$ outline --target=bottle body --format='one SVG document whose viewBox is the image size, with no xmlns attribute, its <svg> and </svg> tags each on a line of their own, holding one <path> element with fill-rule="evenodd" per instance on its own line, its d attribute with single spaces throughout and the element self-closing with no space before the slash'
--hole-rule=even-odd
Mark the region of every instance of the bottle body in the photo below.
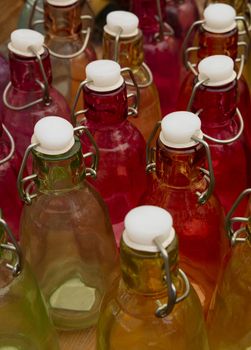
<svg viewBox="0 0 251 350">
<path fill-rule="evenodd" d="M 2 96 L 4 89 L 7 84 L 7 83 L 9 80 L 9 67 L 7 62 L 4 57 L 0 54 L 0 88 L 0 96 Z"/>
</svg>

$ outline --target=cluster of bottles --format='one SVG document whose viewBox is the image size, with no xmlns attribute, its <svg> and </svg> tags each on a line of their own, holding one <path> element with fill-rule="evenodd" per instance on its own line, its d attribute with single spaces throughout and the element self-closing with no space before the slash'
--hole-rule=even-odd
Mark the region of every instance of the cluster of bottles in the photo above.
<svg viewBox="0 0 251 350">
<path fill-rule="evenodd" d="M 0 56 L 0 280 L 0 350 L 59 350 L 55 327 L 60 330 L 81 330 L 97 324 L 97 350 L 177 349 L 182 350 L 246 350 L 251 348 L 249 298 L 251 278 L 249 273 L 251 218 L 248 204 L 251 182 L 251 107 L 249 87 L 251 80 L 249 6 L 245 1 L 236 9 L 225 3 L 210 4 L 205 9 L 201 21 L 194 0 L 139 0 L 116 3 L 89 1 L 89 8 L 79 0 L 27 0 L 19 24 L 20 28 L 12 32 L 8 46 L 8 58 Z M 102 59 L 98 60 L 92 41 L 93 24 L 90 12 L 96 14 L 96 25 L 103 23 Z M 129 11 L 116 10 L 120 7 Z"/>
</svg>

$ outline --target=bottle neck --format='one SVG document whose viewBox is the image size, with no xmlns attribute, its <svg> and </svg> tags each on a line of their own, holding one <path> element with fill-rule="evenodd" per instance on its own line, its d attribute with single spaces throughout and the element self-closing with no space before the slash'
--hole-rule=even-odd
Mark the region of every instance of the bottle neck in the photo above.
<svg viewBox="0 0 251 350">
<path fill-rule="evenodd" d="M 237 27 L 230 31 L 225 33 L 212 33 L 206 30 L 201 25 L 199 32 L 199 46 L 200 48 L 198 52 L 198 57 L 199 61 L 206 57 L 213 55 L 226 55 L 230 57 L 234 60 L 237 58 L 238 52 L 238 29 Z"/>
<path fill-rule="evenodd" d="M 51 192 L 64 191 L 68 191 L 82 187 L 82 181 L 85 177 L 85 166 L 83 157 L 81 149 L 81 143 L 77 138 L 74 145 L 71 150 L 64 154 L 60 156 L 51 156 L 42 154 L 38 152 L 34 149 L 32 153 L 33 153 L 33 173 L 37 174 L 36 183 L 38 192 L 46 193 Z"/>
<path fill-rule="evenodd" d="M 95 123 L 99 123 L 100 127 L 110 125 L 124 121 L 128 115 L 128 106 L 126 86 L 123 82 L 122 86 L 115 90 L 107 92 L 99 92 L 89 89 L 86 84 L 83 88 L 84 101 L 84 105 L 87 110 L 85 114 L 88 120 Z"/>
<path fill-rule="evenodd" d="M 163 258 L 159 252 L 154 253 L 150 252 L 137 251 L 127 246 L 122 238 L 120 248 L 121 272 L 123 281 L 126 287 L 136 293 L 141 294 L 153 295 L 154 294 L 167 294 L 167 286 L 165 282 L 165 275 L 166 277 Z M 166 249 L 169 256 L 169 262 L 172 279 L 173 281 L 178 272 L 178 248 L 177 239 L 175 238 L 171 244 Z"/>
<path fill-rule="evenodd" d="M 41 91 L 41 87 L 38 81 L 44 84 L 44 80 L 39 63 L 38 59 L 35 57 L 26 57 L 17 55 L 10 51 L 9 52 L 10 79 L 13 87 L 25 91 Z M 52 74 L 50 58 L 48 50 L 47 51 L 46 47 L 44 52 L 41 56 L 41 61 L 49 84 L 53 83 L 52 82 Z"/>
<path fill-rule="evenodd" d="M 206 155 L 204 147 L 200 144 L 194 146 L 186 149 L 171 148 L 163 144 L 159 138 L 157 142 L 156 157 L 156 172 L 157 178 L 161 179 L 167 186 L 177 189 L 182 189 L 194 187 L 198 187 L 198 183 L 203 179 L 203 175 L 199 168 L 205 167 L 205 163 Z"/>
<path fill-rule="evenodd" d="M 115 44 L 116 38 L 108 33 L 104 32 L 103 39 L 103 58 L 108 59 L 115 60 L 116 53 L 118 58 L 118 62 L 121 67 L 130 67 L 134 73 L 139 69 L 142 64 L 144 60 L 143 39 L 142 33 L 139 29 L 139 33 L 135 36 L 131 38 L 120 38 L 117 53 L 116 52 Z"/>
<path fill-rule="evenodd" d="M 192 107 L 192 112 L 197 113 L 200 109 L 200 118 L 202 122 L 203 127 L 208 127 L 212 128 L 219 127 L 223 127 L 226 125 L 235 117 L 237 105 L 237 79 L 230 83 L 223 86 L 217 87 L 210 87 L 205 85 L 201 85 L 196 92 Z"/>
<path fill-rule="evenodd" d="M 81 17 L 81 7 L 79 1 L 69 6 L 65 6 L 63 7 L 50 5 L 46 0 L 44 6 L 44 12 L 45 30 L 46 34 L 50 39 L 54 39 L 56 37 L 63 39 L 69 38 L 68 39 L 73 41 L 79 39 L 81 35 L 82 26 Z"/>
</svg>

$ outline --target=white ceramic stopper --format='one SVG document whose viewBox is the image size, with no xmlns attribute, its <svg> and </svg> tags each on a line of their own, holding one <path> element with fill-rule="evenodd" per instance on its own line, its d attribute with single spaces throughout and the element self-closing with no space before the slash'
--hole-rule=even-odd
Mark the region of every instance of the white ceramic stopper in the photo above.
<svg viewBox="0 0 251 350">
<path fill-rule="evenodd" d="M 160 238 L 165 249 L 173 240 L 175 236 L 174 230 L 172 226 L 173 222 L 171 215 L 165 210 L 159 207 L 155 206 L 145 205 L 147 206 L 140 206 L 133 209 L 126 215 L 125 220 L 125 230 L 123 233 L 123 239 L 126 245 L 136 250 L 152 252 L 157 252 L 159 250 L 154 241 L 155 238 Z"/>
<path fill-rule="evenodd" d="M 86 66 L 86 78 L 91 82 L 87 84 L 89 89 L 96 91 L 111 91 L 116 89 L 123 84 L 124 80 L 120 73 L 121 69 L 120 65 L 114 61 L 110 60 L 97 60 L 90 63 Z"/>
<path fill-rule="evenodd" d="M 11 40 L 8 45 L 8 49 L 14 53 L 22 56 L 29 57 L 34 57 L 35 55 L 30 49 L 31 45 L 35 50 L 40 56 L 44 51 L 44 46 L 43 48 L 44 40 L 44 36 L 38 32 L 33 30 L 27 29 L 17 29 L 11 33 Z"/>
<path fill-rule="evenodd" d="M 137 16 L 130 12 L 124 11 L 112 11 L 107 15 L 106 19 L 106 23 L 108 23 L 104 26 L 104 30 L 109 34 L 115 36 L 119 33 L 120 30 L 122 30 L 120 36 L 124 38 L 131 37 L 132 37 L 138 34 L 138 27 L 139 21 Z"/>
<path fill-rule="evenodd" d="M 236 18 L 236 13 L 235 9 L 231 6 L 226 4 L 220 3 L 215 3 L 217 4 L 212 4 L 207 7 L 204 12 L 204 18 L 205 22 L 203 25 L 204 29 L 210 32 L 215 33 L 224 33 L 232 30 L 236 27 L 236 23 L 235 16 Z"/>
<path fill-rule="evenodd" d="M 51 5 L 60 7 L 69 6 L 79 1 L 77 0 L 47 0 L 47 3 Z"/>
<path fill-rule="evenodd" d="M 231 82 L 235 79 L 237 74 L 234 70 L 234 61 L 230 57 L 223 55 L 214 55 L 205 58 L 201 60 L 198 66 L 198 71 L 199 73 L 198 78 L 200 82 L 205 79 L 209 79 L 203 84 L 209 86 L 221 86 L 227 84 Z"/>
<path fill-rule="evenodd" d="M 199 117 L 195 114 L 190 112 L 184 111 L 174 112 L 169 114 L 162 119 L 161 126 L 160 139 L 162 143 L 169 147 L 176 148 L 186 148 L 194 146 L 198 143 L 191 139 L 193 135 L 202 139 L 203 137 L 201 130 L 201 122 Z"/>
<path fill-rule="evenodd" d="M 70 150 L 74 144 L 74 132 L 72 124 L 66 120 L 60 117 L 56 116 L 50 116 L 43 118 L 37 122 L 34 129 L 34 133 L 31 140 L 32 143 L 39 143 L 39 146 L 36 147 L 36 151 L 44 154 L 53 155 L 58 155 L 63 154 Z"/>
</svg>

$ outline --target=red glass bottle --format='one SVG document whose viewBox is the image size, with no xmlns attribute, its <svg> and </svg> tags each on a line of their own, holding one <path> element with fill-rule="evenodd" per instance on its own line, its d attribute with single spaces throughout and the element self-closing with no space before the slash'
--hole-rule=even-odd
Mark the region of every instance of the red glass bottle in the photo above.
<svg viewBox="0 0 251 350">
<path fill-rule="evenodd" d="M 98 60 L 89 64 L 86 69 L 87 80 L 92 82 L 82 84 L 84 97 L 85 113 L 84 125 L 86 125 L 92 134 L 95 140 L 100 152 L 99 170 L 95 181 L 89 180 L 100 193 L 108 206 L 117 242 L 118 244 L 123 228 L 123 221 L 127 212 L 138 204 L 145 189 L 145 142 L 139 131 L 127 120 L 128 112 L 128 105 L 126 87 L 124 80 L 120 74 L 120 67 L 116 62 L 108 60 Z"/>
<path fill-rule="evenodd" d="M 141 31 L 138 27 L 138 17 L 131 13 L 124 11 L 113 11 L 107 15 L 107 23 L 104 28 L 103 47 L 103 54 L 104 58 L 117 61 L 121 67 L 128 67 L 132 70 L 135 79 L 139 88 L 140 98 L 137 117 L 130 117 L 130 122 L 140 130 L 147 142 L 151 132 L 157 121 L 161 120 L 161 112 L 158 92 L 154 83 L 153 80 L 152 74 L 148 66 L 144 63 L 143 40 L 143 36 Z M 128 92 L 133 92 L 133 87 L 127 86 Z"/>
<path fill-rule="evenodd" d="M 197 87 L 194 91 L 194 99 L 190 102 L 192 112 L 198 112 L 201 120 L 203 134 L 211 136 L 210 144 L 216 180 L 216 186 L 215 190 L 226 212 L 228 212 L 239 193 L 243 191 L 248 185 L 248 174 L 251 174 L 251 170 L 248 159 L 251 155 L 251 150 L 246 138 L 246 133 L 242 133 L 242 119 L 241 114 L 237 108 L 237 80 L 233 61 L 230 57 L 222 55 L 216 55 L 205 58 L 200 62 L 198 67 L 199 73 Z M 243 206 L 239 208 L 239 214 L 244 215 L 246 207 L 243 201 Z"/>
<path fill-rule="evenodd" d="M 91 32 L 91 25 L 92 17 L 81 15 L 81 2 L 78 0 L 69 0 L 65 1 L 59 0 L 46 0 L 44 3 L 45 38 L 45 42 L 50 51 L 52 58 L 52 65 L 54 80 L 54 84 L 61 93 L 66 97 L 71 107 L 74 101 L 78 86 L 81 81 L 85 79 L 85 68 L 88 63 L 96 59 L 96 54 L 89 41 Z M 84 31 L 83 27 L 87 27 Z"/>
<path fill-rule="evenodd" d="M 132 12 L 136 14 L 139 18 L 139 26 L 143 33 L 144 37 L 144 43 L 145 61 L 149 66 L 153 74 L 154 80 L 159 92 L 160 101 L 162 112 L 162 116 L 176 109 L 178 95 L 180 67 L 179 52 L 179 42 L 173 35 L 172 31 L 169 27 L 165 25 L 162 19 L 162 14 L 164 10 L 164 1 L 142 0 L 133 0 L 131 4 Z M 155 18 L 159 16 L 159 21 Z"/>
<path fill-rule="evenodd" d="M 147 149 L 149 155 L 147 168 L 150 173 L 148 177 L 147 191 L 142 203 L 160 206 L 170 212 L 173 218 L 175 230 L 179 238 L 180 252 L 180 264 L 189 277 L 200 298 L 205 314 L 208 312 L 210 303 L 223 266 L 223 262 L 227 249 L 227 242 L 224 231 L 224 220 L 223 209 L 216 196 L 212 194 L 214 186 L 214 179 L 209 149 L 200 129 L 200 120 L 198 116 L 189 112 L 175 112 L 166 116 L 161 123 L 161 132 L 156 145 L 156 163 L 152 156 L 152 150 Z M 208 176 L 210 180 L 208 185 L 205 176 L 206 153 L 208 158 L 209 170 Z"/>
<path fill-rule="evenodd" d="M 6 86 L 9 80 L 9 66 L 7 62 L 4 57 L 0 54 L 0 96 L 2 96 L 4 89 Z"/>
<path fill-rule="evenodd" d="M 55 89 L 51 87 L 52 79 L 52 75 L 49 51 L 43 47 L 43 37 L 40 33 L 26 29 L 21 29 L 14 31 L 11 35 L 11 41 L 8 46 L 9 50 L 10 81 L 4 92 L 3 99 L 3 122 L 12 134 L 16 144 L 16 152 L 23 157 L 26 147 L 29 145 L 35 123 L 40 119 L 48 115 L 60 115 L 66 119 L 70 119 L 70 110 L 63 96 Z"/>
</svg>

